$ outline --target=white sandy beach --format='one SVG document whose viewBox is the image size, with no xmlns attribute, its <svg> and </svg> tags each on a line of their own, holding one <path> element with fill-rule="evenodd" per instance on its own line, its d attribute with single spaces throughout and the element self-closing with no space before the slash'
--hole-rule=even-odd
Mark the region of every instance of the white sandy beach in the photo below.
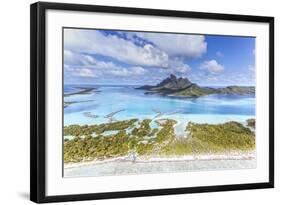
<svg viewBox="0 0 281 205">
<path fill-rule="evenodd" d="M 64 165 L 64 177 L 71 177 L 94 176 L 116 175 L 131 174 L 146 174 L 151 173 L 172 172 L 193 171 L 212 170 L 242 169 L 251 169 L 256 167 L 256 160 L 255 152 L 231 152 L 229 153 L 197 155 L 188 155 L 179 157 L 177 156 L 166 157 L 158 156 L 138 156 L 134 162 L 130 161 L 127 156 L 114 158 L 105 160 L 98 160 L 88 161 L 77 163 L 69 163 Z"/>
</svg>

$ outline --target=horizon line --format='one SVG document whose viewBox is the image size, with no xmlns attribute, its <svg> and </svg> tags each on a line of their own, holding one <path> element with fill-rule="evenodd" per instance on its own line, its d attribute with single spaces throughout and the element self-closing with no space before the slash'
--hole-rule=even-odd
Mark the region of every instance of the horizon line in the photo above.
<svg viewBox="0 0 281 205">
<path fill-rule="evenodd" d="M 156 84 L 116 84 L 100 83 L 65 83 L 62 85 L 116 85 L 120 86 L 121 85 L 126 86 L 124 85 L 131 86 L 140 86 L 147 85 L 152 86 Z M 204 87 L 213 86 L 251 86 L 256 87 L 255 83 L 254 85 L 250 84 L 198 84 L 200 86 L 206 86 Z M 196 84 L 198 83 L 194 83 Z"/>
</svg>

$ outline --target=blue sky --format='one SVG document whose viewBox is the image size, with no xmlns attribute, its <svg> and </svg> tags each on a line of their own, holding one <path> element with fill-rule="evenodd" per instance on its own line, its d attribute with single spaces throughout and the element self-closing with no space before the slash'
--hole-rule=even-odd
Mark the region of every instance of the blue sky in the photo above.
<svg viewBox="0 0 281 205">
<path fill-rule="evenodd" d="M 64 80 L 65 84 L 122 84 L 133 85 L 156 84 L 171 74 L 181 77 L 186 77 L 193 82 L 202 85 L 218 86 L 235 85 L 255 85 L 255 38 L 249 37 L 206 35 L 176 34 L 166 33 L 140 32 L 132 32 L 103 30 L 81 29 L 70 29 L 64 29 Z"/>
</svg>

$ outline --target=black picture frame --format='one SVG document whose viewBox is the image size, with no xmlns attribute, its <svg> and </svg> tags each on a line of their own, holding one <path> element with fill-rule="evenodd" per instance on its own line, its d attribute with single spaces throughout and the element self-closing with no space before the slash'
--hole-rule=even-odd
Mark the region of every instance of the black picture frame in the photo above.
<svg viewBox="0 0 281 205">
<path fill-rule="evenodd" d="M 274 188 L 274 17 L 225 14 L 194 12 L 137 8 L 102 6 L 75 4 L 55 3 L 39 2 L 31 5 L 30 10 L 30 200 L 38 203 L 87 200 L 108 199 L 113 198 L 136 197 L 160 195 L 181 194 L 204 192 L 210 192 L 253 189 L 270 188 Z M 45 64 L 45 57 L 46 13 L 47 9 L 74 11 L 109 13 L 115 13 L 137 15 L 144 15 L 168 17 L 173 17 L 203 19 L 226 20 L 235 21 L 258 22 L 267 23 L 269 26 L 269 117 L 269 182 L 230 185 L 210 186 L 183 188 L 176 188 L 117 192 L 97 193 L 66 195 L 46 196 L 46 164 L 45 166 L 46 150 L 45 145 L 46 137 L 45 119 L 46 113 L 46 86 L 45 75 L 46 71 Z"/>
</svg>

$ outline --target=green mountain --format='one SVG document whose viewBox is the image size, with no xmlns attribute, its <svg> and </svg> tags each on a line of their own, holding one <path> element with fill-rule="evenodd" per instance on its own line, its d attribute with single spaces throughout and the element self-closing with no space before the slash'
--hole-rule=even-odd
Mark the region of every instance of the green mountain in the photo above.
<svg viewBox="0 0 281 205">
<path fill-rule="evenodd" d="M 229 86 L 222 88 L 218 88 L 202 87 L 192 82 L 186 78 L 178 78 L 174 75 L 170 75 L 169 77 L 165 79 L 157 85 L 153 86 L 146 85 L 138 88 L 136 89 L 140 89 L 147 90 L 146 94 L 151 94 L 156 93 L 164 95 L 180 96 L 185 97 L 196 97 L 208 95 L 213 94 L 235 94 L 240 95 L 251 94 L 255 94 L 255 87 L 253 86 Z"/>
</svg>

